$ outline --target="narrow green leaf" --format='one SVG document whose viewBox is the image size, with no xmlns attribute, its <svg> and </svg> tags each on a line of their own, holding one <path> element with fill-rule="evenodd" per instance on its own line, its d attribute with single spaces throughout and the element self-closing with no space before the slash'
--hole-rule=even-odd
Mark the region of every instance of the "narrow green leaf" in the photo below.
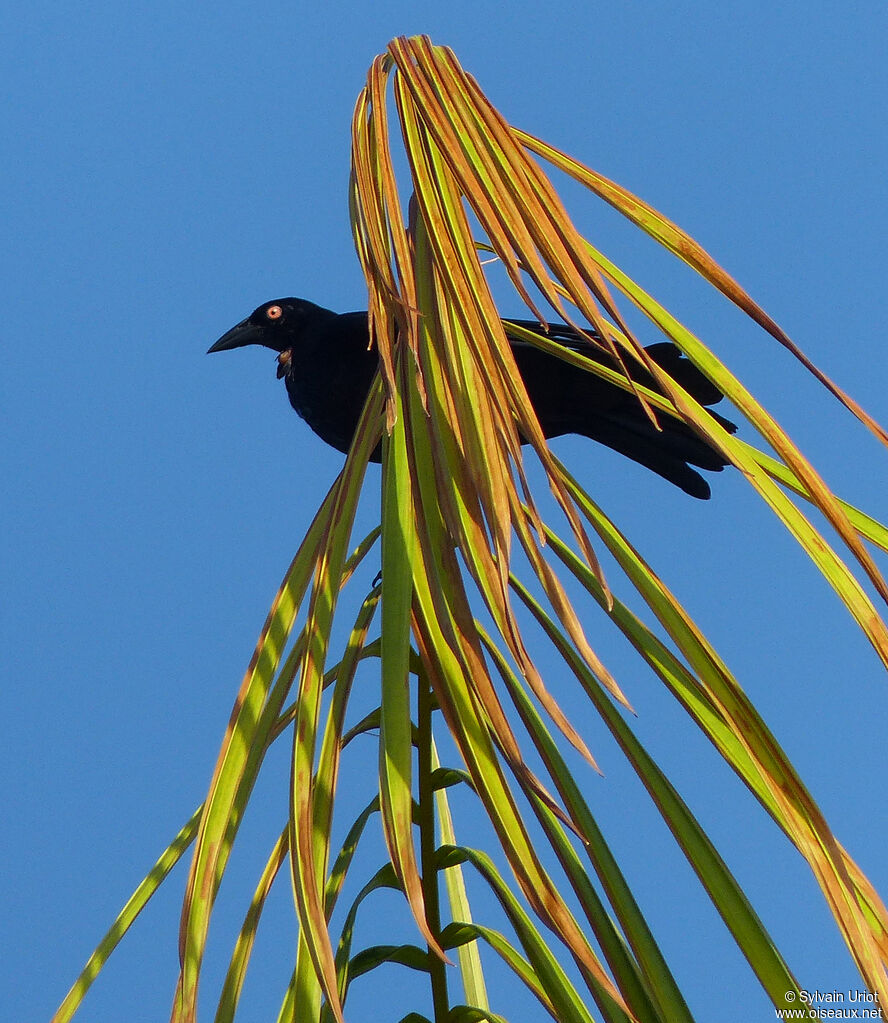
<svg viewBox="0 0 888 1023">
<path fill-rule="evenodd" d="M 666 1023 L 692 1023 L 690 1012 L 624 877 L 561 754 L 526 692 L 498 649 L 479 625 L 485 644 L 548 770 L 583 841 L 583 847 L 604 887 L 619 922 L 626 934 L 625 940 L 613 922 L 583 868 L 560 823 L 547 805 L 533 791 L 527 794 L 579 900 L 626 1001 L 639 1020 Z M 522 597 L 528 593 L 519 581 L 513 578 L 513 585 Z M 549 628 L 556 628 L 550 617 Z"/>
<path fill-rule="evenodd" d="M 466 861 L 470 862 L 487 883 L 509 919 L 538 983 L 555 1010 L 555 1018 L 561 1023 L 592 1023 L 592 1019 L 582 1000 L 544 939 L 501 876 L 490 858 L 481 851 L 464 847 L 442 847 L 439 851 L 439 860 L 442 868 Z M 627 1023 L 632 1017 L 600 985 L 594 994 L 605 1019 L 610 1023 L 617 1020 Z"/>
<path fill-rule="evenodd" d="M 371 389 L 332 502 L 318 558 L 306 625 L 307 645 L 301 668 L 291 771 L 290 861 L 292 882 L 301 929 L 319 980 L 338 1023 L 344 1023 L 337 991 L 334 959 L 323 906 L 323 868 L 329 836 L 316 830 L 314 807 L 314 762 L 324 676 L 324 665 L 352 523 L 367 462 L 379 439 L 382 396 L 377 385 Z"/>
<path fill-rule="evenodd" d="M 172 1017 L 173 1023 L 191 1023 L 195 1016 L 198 980 L 213 902 L 239 821 L 235 808 L 243 794 L 244 771 L 253 748 L 261 711 L 311 574 L 338 488 L 338 481 L 326 497 L 282 582 L 266 621 L 234 707 L 202 814 L 183 907 L 180 931 L 180 955 L 181 971 Z"/>
<path fill-rule="evenodd" d="M 51 1023 L 65 1023 L 72 1018 L 86 993 L 112 953 L 148 902 L 183 855 L 197 834 L 204 808 L 202 804 L 195 812 L 166 849 L 123 907 L 109 930 L 90 957 L 80 975 L 53 1016 Z"/>
<path fill-rule="evenodd" d="M 353 957 L 349 965 L 349 971 L 352 981 L 374 970 L 379 966 L 385 963 L 392 963 L 404 966 L 414 970 L 427 973 L 429 971 L 428 952 L 414 945 L 405 944 L 401 945 L 380 945 L 372 946 L 362 950 Z"/>
<path fill-rule="evenodd" d="M 507 939 L 501 932 L 477 923 L 454 922 L 446 927 L 442 933 L 442 941 L 447 948 L 461 948 L 465 944 L 483 941 L 496 953 L 516 976 L 531 992 L 550 1015 L 559 1023 L 555 1008 L 548 996 L 533 967 Z M 448 857 L 448 861 L 461 862 L 452 857 Z"/>
<path fill-rule="evenodd" d="M 518 592 L 565 660 L 570 666 L 647 790 L 715 905 L 775 1006 L 783 1007 L 786 991 L 800 992 L 796 982 L 748 900 L 706 834 L 669 781 L 638 741 L 575 651 L 527 591 L 520 587 Z"/>
<path fill-rule="evenodd" d="M 739 744 L 755 762 L 762 783 L 767 787 L 771 804 L 776 807 L 783 826 L 810 865 L 826 897 L 835 918 L 866 982 L 877 991 L 886 985 L 880 956 L 888 929 L 888 913 L 878 900 L 857 895 L 864 890 L 859 871 L 837 842 L 816 803 L 805 788 L 788 759 L 731 674 L 674 597 L 602 511 L 565 471 L 565 477 L 581 509 L 681 650 Z M 743 760 L 737 764 L 742 773 Z"/>
<path fill-rule="evenodd" d="M 453 846 L 457 844 L 446 788 L 467 779 L 467 775 L 441 769 L 435 744 L 433 739 L 431 745 L 431 759 L 434 770 L 431 781 L 435 789 L 441 844 Z M 458 945 L 459 963 L 466 1002 L 475 1007 L 487 1010 L 489 1006 L 480 955 L 477 942 L 472 941 Z M 472 915 L 461 865 L 457 865 L 443 870 L 452 919 L 472 923 Z"/>
<path fill-rule="evenodd" d="M 405 413 L 402 396 L 410 385 L 405 372 L 405 354 L 403 348 L 397 354 L 395 367 L 400 387 L 394 396 L 395 420 L 391 434 L 383 441 L 382 560 L 381 700 L 379 757 L 380 805 L 386 841 L 391 859 L 403 887 L 418 927 L 431 948 L 444 957 L 426 918 L 426 908 L 413 839 L 412 742 L 410 695 L 408 680 L 410 663 L 410 620 L 415 554 L 414 510 L 405 425 Z"/>
<path fill-rule="evenodd" d="M 215 1018 L 215 1023 L 229 1023 L 234 1019 L 252 951 L 261 914 L 275 878 L 287 855 L 288 835 L 286 827 L 275 845 L 264 868 L 236 942 L 224 983 Z"/>
</svg>

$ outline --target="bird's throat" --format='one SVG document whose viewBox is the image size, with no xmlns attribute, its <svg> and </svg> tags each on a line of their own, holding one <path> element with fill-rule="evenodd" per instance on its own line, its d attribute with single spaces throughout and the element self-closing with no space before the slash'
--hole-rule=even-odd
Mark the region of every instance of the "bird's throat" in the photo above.
<svg viewBox="0 0 888 1023">
<path fill-rule="evenodd" d="M 287 349 L 279 353 L 277 357 L 278 366 L 276 374 L 277 378 L 280 379 L 286 375 L 290 365 L 292 357 L 292 349 Z"/>
</svg>

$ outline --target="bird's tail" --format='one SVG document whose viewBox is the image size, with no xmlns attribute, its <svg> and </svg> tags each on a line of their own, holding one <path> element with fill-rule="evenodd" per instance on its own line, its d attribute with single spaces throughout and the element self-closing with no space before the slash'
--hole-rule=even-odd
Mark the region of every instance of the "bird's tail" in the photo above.
<svg viewBox="0 0 888 1023">
<path fill-rule="evenodd" d="M 708 483 L 691 465 L 710 471 L 721 471 L 729 462 L 686 423 L 666 414 L 657 413 L 659 430 L 649 419 L 637 401 L 627 394 L 628 401 L 620 407 L 597 416 L 578 431 L 608 446 L 665 478 L 690 495 L 702 499 L 709 499 L 711 492 Z M 682 387 L 703 406 L 714 405 L 723 398 L 722 392 L 669 341 L 646 347 L 647 354 Z M 733 422 L 708 407 L 707 412 L 728 432 L 733 433 L 738 429 Z M 646 371 L 633 368 L 631 374 L 636 381 L 657 390 Z"/>
</svg>

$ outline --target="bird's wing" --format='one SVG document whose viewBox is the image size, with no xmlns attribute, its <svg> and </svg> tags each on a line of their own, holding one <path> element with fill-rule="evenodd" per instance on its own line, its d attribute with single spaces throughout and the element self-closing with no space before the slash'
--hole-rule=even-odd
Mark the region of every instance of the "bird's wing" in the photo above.
<svg viewBox="0 0 888 1023">
<path fill-rule="evenodd" d="M 714 405 L 723 398 L 722 392 L 670 341 L 655 343 L 645 347 L 645 351 L 652 360 L 664 370 L 702 405 L 707 406 Z M 592 328 L 588 332 L 588 339 L 566 324 L 551 324 L 547 332 L 537 321 L 510 319 L 503 321 L 507 334 L 509 325 L 513 324 L 558 343 L 570 350 L 612 368 L 616 368 L 616 359 L 596 343 L 600 336 Z M 629 373 L 634 381 L 661 393 L 648 372 L 633 360 L 628 360 Z M 535 347 L 533 343 L 510 336 L 510 345 L 519 351 Z M 715 417 L 732 432 L 737 428 L 722 417 Z"/>
<path fill-rule="evenodd" d="M 588 337 L 581 336 L 575 329 L 565 324 L 550 324 L 547 331 L 538 321 L 529 320 L 510 319 L 502 321 L 508 335 L 509 325 L 514 325 L 548 339 L 556 341 L 568 349 L 593 357 L 596 352 L 604 352 L 600 347 L 600 335 L 591 327 L 587 333 Z M 510 342 L 515 346 L 530 346 L 533 344 L 510 335 Z"/>
</svg>

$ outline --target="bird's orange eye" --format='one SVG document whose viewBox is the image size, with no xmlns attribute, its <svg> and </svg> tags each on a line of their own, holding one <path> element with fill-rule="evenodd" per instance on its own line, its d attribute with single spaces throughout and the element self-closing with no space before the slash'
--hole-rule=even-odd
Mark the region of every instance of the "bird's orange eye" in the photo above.
<svg viewBox="0 0 888 1023">
<path fill-rule="evenodd" d="M 267 308 L 265 315 L 269 320 L 279 320 L 283 315 L 283 309 L 278 305 L 273 305 Z"/>
</svg>

